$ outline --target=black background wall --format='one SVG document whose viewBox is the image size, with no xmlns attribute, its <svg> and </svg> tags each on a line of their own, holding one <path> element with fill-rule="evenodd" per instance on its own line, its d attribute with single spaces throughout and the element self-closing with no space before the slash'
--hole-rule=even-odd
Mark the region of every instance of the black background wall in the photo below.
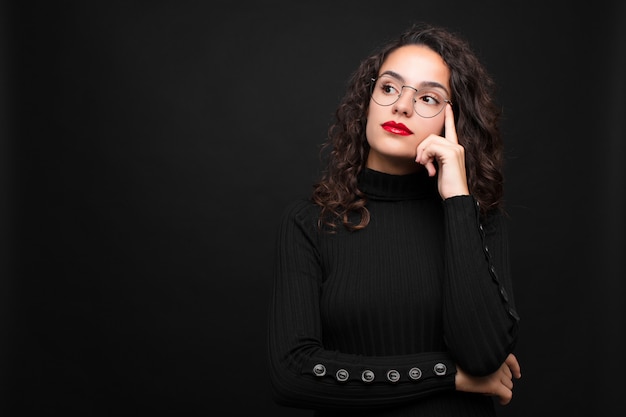
<svg viewBox="0 0 626 417">
<path fill-rule="evenodd" d="M 310 415 L 303 411 L 278 408 L 272 403 L 266 374 L 265 323 L 270 290 L 274 232 L 282 206 L 295 197 L 307 194 L 318 172 L 318 150 L 351 70 L 377 45 L 418 19 L 441 24 L 466 36 L 498 83 L 507 153 L 506 201 L 511 216 L 514 275 L 522 329 L 517 353 L 524 371 L 510 406 L 497 408 L 501 416 L 556 415 L 624 415 L 624 306 L 624 188 L 626 4 L 617 0 L 576 3 L 563 1 L 457 2 L 354 2 L 91 1 L 10 2 L 3 5 L 1 88 L 2 281 L 0 285 L 2 416 L 75 414 L 83 416 L 162 415 Z"/>
</svg>

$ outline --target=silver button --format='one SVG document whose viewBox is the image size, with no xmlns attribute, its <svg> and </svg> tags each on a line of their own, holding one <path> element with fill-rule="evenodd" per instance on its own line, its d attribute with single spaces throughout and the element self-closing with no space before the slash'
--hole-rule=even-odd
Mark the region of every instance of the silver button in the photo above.
<svg viewBox="0 0 626 417">
<path fill-rule="evenodd" d="M 375 373 L 370 370 L 366 370 L 362 372 L 361 378 L 364 382 L 368 383 L 373 381 L 375 378 Z"/>
<path fill-rule="evenodd" d="M 417 380 L 421 378 L 422 374 L 422 372 L 419 368 L 415 367 L 413 368 L 411 368 L 408 373 L 409 377 L 413 380 Z"/>
<path fill-rule="evenodd" d="M 437 363 L 434 367 L 433 369 L 436 375 L 441 376 L 446 374 L 447 368 L 445 364 L 441 363 Z"/>
<path fill-rule="evenodd" d="M 501 295 L 505 302 L 507 302 L 509 301 L 508 294 L 503 286 L 502 287 L 501 285 L 500 290 Z"/>
<path fill-rule="evenodd" d="M 344 369 L 339 369 L 336 373 L 336 378 L 339 382 L 343 382 L 347 381 L 349 377 L 349 372 Z"/>
<path fill-rule="evenodd" d="M 395 382 L 399 381 L 400 377 L 400 373 L 396 370 L 389 370 L 386 375 L 388 380 L 395 383 Z"/>
<path fill-rule="evenodd" d="M 325 375 L 326 374 L 326 370 L 325 366 L 321 364 L 314 365 L 313 372 L 315 375 L 320 377 Z"/>
</svg>

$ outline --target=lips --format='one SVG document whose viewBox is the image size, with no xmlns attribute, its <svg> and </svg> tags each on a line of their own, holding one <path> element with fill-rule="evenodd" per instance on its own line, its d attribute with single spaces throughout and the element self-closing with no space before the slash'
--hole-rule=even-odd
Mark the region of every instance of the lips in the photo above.
<svg viewBox="0 0 626 417">
<path fill-rule="evenodd" d="M 411 130 L 401 123 L 397 123 L 392 121 L 389 121 L 382 124 L 382 128 L 388 132 L 399 135 L 403 136 L 407 136 L 412 134 L 413 132 Z"/>
</svg>

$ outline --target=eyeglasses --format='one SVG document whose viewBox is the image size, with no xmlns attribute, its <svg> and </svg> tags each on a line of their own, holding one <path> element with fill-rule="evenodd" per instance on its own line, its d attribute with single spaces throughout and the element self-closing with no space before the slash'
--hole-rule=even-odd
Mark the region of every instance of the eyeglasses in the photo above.
<svg viewBox="0 0 626 417">
<path fill-rule="evenodd" d="M 377 79 L 372 77 L 371 89 L 370 93 L 373 101 L 382 106 L 390 106 L 397 102 L 401 96 L 404 88 L 408 88 L 414 91 L 412 100 L 414 109 L 417 114 L 424 118 L 431 118 L 437 116 L 444 108 L 447 103 L 453 104 L 446 97 L 446 93 L 442 88 L 434 86 L 427 86 L 423 88 L 417 89 L 411 86 L 403 85 L 397 78 L 387 75 L 383 75 Z"/>
</svg>

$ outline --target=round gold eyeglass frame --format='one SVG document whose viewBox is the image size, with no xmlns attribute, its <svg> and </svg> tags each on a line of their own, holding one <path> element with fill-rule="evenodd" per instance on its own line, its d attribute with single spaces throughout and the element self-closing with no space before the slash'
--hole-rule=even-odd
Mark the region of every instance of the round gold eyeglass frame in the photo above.
<svg viewBox="0 0 626 417">
<path fill-rule="evenodd" d="M 448 99 L 444 99 L 440 109 L 434 114 L 429 116 L 425 116 L 418 112 L 416 105 L 417 105 L 417 101 L 415 98 L 415 94 L 421 91 L 421 90 L 409 85 L 403 85 L 399 86 L 400 92 L 397 96 L 392 102 L 387 104 L 383 104 L 378 101 L 374 98 L 374 89 L 378 80 L 377 78 L 371 78 L 370 91 L 370 96 L 375 103 L 381 106 L 385 107 L 390 106 L 396 103 L 400 98 L 402 94 L 404 88 L 408 88 L 414 90 L 414 97 L 412 98 L 413 104 L 413 108 L 416 114 L 423 118 L 431 118 L 435 117 L 441 113 L 445 107 L 446 103 L 453 105 L 452 101 Z"/>
</svg>

